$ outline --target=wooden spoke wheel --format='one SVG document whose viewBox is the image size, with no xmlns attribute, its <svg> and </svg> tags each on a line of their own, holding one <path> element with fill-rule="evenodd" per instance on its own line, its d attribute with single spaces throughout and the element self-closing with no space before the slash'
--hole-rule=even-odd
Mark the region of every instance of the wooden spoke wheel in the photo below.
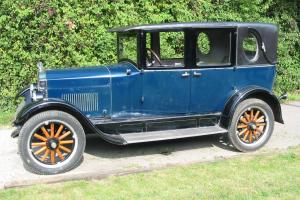
<svg viewBox="0 0 300 200">
<path fill-rule="evenodd" d="M 264 146 L 270 138 L 273 132 L 274 126 L 274 115 L 272 110 L 270 106 L 264 101 L 260 99 L 251 98 L 243 101 L 237 106 L 231 119 L 231 122 L 228 129 L 228 137 L 229 141 L 237 150 L 245 152 L 254 151 Z"/>
<path fill-rule="evenodd" d="M 68 158 L 72 154 L 74 147 L 75 139 L 71 130 L 64 124 L 60 122 L 47 122 L 38 127 L 34 131 L 34 133 L 31 138 L 30 143 L 30 147 L 35 159 L 44 164 L 53 165 L 62 162 Z"/>
<path fill-rule="evenodd" d="M 253 107 L 252 107 L 243 112 L 238 121 L 237 126 L 237 133 L 240 140 L 245 143 L 250 144 L 254 143 L 260 139 L 263 135 L 267 126 L 266 114 L 261 110 L 257 108 Z"/>
<path fill-rule="evenodd" d="M 55 110 L 50 110 L 35 115 L 28 120 L 23 126 L 20 132 L 18 145 L 19 147 L 20 156 L 26 169 L 31 172 L 38 174 L 56 174 L 68 171 L 78 166 L 82 162 L 85 145 L 85 132 L 79 121 L 73 116 L 67 113 Z"/>
</svg>

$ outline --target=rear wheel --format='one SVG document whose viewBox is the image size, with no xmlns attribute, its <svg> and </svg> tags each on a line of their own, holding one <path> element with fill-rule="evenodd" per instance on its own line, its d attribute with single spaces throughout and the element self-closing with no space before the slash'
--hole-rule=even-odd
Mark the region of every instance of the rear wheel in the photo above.
<svg viewBox="0 0 300 200">
<path fill-rule="evenodd" d="M 59 111 L 47 111 L 38 114 L 29 119 L 24 125 L 20 131 L 19 144 L 19 151 L 24 164 L 25 168 L 32 172 L 39 174 L 55 174 L 68 171 L 74 168 L 80 164 L 85 147 L 85 136 L 84 131 L 80 123 L 71 115 L 67 113 Z"/>
<path fill-rule="evenodd" d="M 273 112 L 269 105 L 265 102 L 259 99 L 248 99 L 239 104 L 233 116 L 229 130 L 229 139 L 235 148 L 239 150 L 244 152 L 257 150 L 258 149 L 265 145 L 270 138 L 273 132 L 274 126 L 274 117 Z"/>
</svg>

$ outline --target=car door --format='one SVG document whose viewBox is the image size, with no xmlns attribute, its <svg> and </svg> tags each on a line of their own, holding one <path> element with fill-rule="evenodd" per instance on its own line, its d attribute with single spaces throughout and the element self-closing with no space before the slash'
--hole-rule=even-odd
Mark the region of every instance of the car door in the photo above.
<svg viewBox="0 0 300 200">
<path fill-rule="evenodd" d="M 142 75 L 143 83 L 142 106 L 144 114 L 157 115 L 182 115 L 189 111 L 188 110 L 190 90 L 190 69 L 169 69 L 153 70 L 149 69 L 144 71 Z"/>
<path fill-rule="evenodd" d="M 191 113 L 202 114 L 221 112 L 222 111 L 227 100 L 234 92 L 234 84 L 233 86 L 234 79 L 234 75 L 233 77 L 234 70 L 232 67 L 226 68 L 219 68 L 193 69 L 191 79 L 191 92 L 190 111 Z"/>
<path fill-rule="evenodd" d="M 191 75 L 191 97 L 189 109 L 191 113 L 203 114 L 220 112 L 222 111 L 227 100 L 234 92 L 235 87 L 234 86 L 235 79 L 234 78 L 235 69 L 232 65 L 231 46 L 232 40 L 232 34 L 231 30 L 209 30 L 207 31 L 202 31 L 198 32 L 197 45 L 196 64 L 192 70 Z"/>
</svg>

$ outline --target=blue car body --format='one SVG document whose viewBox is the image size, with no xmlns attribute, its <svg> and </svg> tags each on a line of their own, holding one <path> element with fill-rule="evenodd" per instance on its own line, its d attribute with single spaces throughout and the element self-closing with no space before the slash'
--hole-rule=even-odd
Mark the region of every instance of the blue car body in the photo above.
<svg viewBox="0 0 300 200">
<path fill-rule="evenodd" d="M 224 109 L 225 105 L 228 100 L 234 93 L 252 85 L 259 87 L 271 92 L 275 75 L 275 66 L 247 67 L 214 68 L 200 69 L 148 70 L 143 71 L 136 68 L 133 64 L 126 62 L 122 62 L 115 65 L 62 70 L 50 70 L 46 72 L 46 76 L 48 88 L 48 98 L 54 98 L 66 100 L 75 106 L 88 117 L 106 117 L 114 119 L 131 117 L 130 118 L 145 116 L 170 116 L 196 114 L 221 113 Z M 196 78 L 192 76 L 185 78 L 180 77 L 183 72 L 193 73 L 198 72 L 202 73 L 202 78 Z M 127 70 L 131 71 L 130 75 L 125 74 Z"/>
<path fill-rule="evenodd" d="M 232 54 L 234 58 L 229 66 L 221 66 L 197 67 L 189 59 L 185 59 L 185 65 L 181 68 L 162 69 L 158 68 L 146 68 L 146 55 L 138 52 L 138 62 L 124 61 L 112 65 L 56 70 L 48 70 L 40 73 L 40 79 L 45 81 L 46 86 L 42 91 L 42 98 L 33 101 L 33 92 L 27 89 L 20 94 L 26 98 L 26 106 L 20 110 L 14 123 L 17 126 L 21 126 L 33 115 L 45 110 L 56 109 L 68 112 L 78 118 L 86 130 L 99 133 L 103 138 L 112 143 L 121 144 L 126 143 L 116 135 L 123 132 L 141 132 L 153 130 L 172 129 L 201 126 L 202 122 L 207 125 L 206 121 L 214 124 L 219 123 L 222 127 L 227 128 L 234 110 L 239 103 L 250 96 L 262 99 L 269 103 L 274 112 L 275 120 L 283 123 L 279 102 L 272 92 L 272 88 L 275 80 L 276 64 L 277 27 L 265 24 L 221 23 L 194 23 L 188 24 L 155 25 L 123 28 L 112 30 L 121 34 L 129 32 L 138 33 L 137 38 L 139 46 L 138 51 L 145 52 L 145 44 L 143 47 L 143 31 L 151 33 L 155 31 L 186 30 L 189 35 L 191 29 L 225 29 L 239 34 L 231 45 L 236 45 L 236 50 Z M 245 31 L 250 29 L 257 34 L 257 38 L 261 39 L 262 48 L 259 52 L 260 56 L 254 63 L 244 59 L 238 44 Z M 186 49 L 188 56 L 190 56 L 190 50 Z M 275 42 L 270 41 L 271 37 Z M 264 52 L 265 47 L 268 51 Z"/>
</svg>

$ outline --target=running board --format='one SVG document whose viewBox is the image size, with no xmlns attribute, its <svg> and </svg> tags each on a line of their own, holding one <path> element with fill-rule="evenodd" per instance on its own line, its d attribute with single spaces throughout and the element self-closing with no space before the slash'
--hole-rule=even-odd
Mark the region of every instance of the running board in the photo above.
<svg viewBox="0 0 300 200">
<path fill-rule="evenodd" d="M 159 131 L 145 132 L 136 133 L 120 134 L 126 142 L 126 144 L 140 143 L 144 142 L 157 141 L 167 140 L 192 137 L 207 135 L 223 133 L 229 132 L 227 130 L 216 125 L 217 126 L 211 126 L 195 128 L 180 129 L 172 130 Z"/>
</svg>

